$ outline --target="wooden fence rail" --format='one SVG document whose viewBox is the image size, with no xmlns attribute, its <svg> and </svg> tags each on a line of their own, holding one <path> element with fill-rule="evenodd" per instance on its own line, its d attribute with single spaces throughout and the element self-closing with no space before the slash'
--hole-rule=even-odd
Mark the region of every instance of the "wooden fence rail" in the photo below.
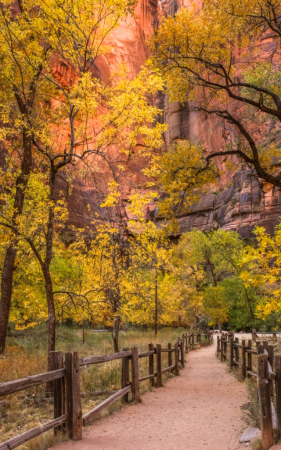
<svg viewBox="0 0 281 450">
<path fill-rule="evenodd" d="M 262 439 L 263 450 L 268 450 L 274 443 L 273 435 L 277 434 L 280 439 L 281 435 L 281 355 L 274 352 L 277 345 L 277 337 L 278 333 L 274 332 L 270 333 L 257 333 L 256 330 L 252 330 L 252 339 L 239 341 L 239 338 L 234 338 L 234 332 L 222 332 L 221 336 L 217 336 L 217 356 L 223 361 L 229 360 L 230 366 L 233 369 L 240 370 L 240 374 L 243 380 L 250 377 L 256 380 L 260 411 L 260 416 Z M 269 340 L 259 340 L 260 335 L 269 337 Z M 273 402 L 275 397 L 275 407 Z"/>
<path fill-rule="evenodd" d="M 184 355 L 191 349 L 200 348 L 202 336 L 206 337 L 206 342 L 210 343 L 213 338 L 212 332 L 208 331 L 205 335 L 199 332 L 184 334 L 179 338 L 173 348 L 170 342 L 166 348 L 162 348 L 160 344 L 155 345 L 149 344 L 147 352 L 138 353 L 138 348 L 124 349 L 120 352 L 106 355 L 91 356 L 80 359 L 77 352 L 63 354 L 59 351 L 49 353 L 51 367 L 55 370 L 45 373 L 31 376 L 18 380 L 0 383 L 0 397 L 53 381 L 54 397 L 54 419 L 10 439 L 0 444 L 0 450 L 11 450 L 33 438 L 47 431 L 54 429 L 55 434 L 60 431 L 67 432 L 72 440 L 82 440 L 82 426 L 86 425 L 104 409 L 122 397 L 124 403 L 130 402 L 128 395 L 131 391 L 132 401 L 140 402 L 140 382 L 149 380 L 151 386 L 159 387 L 163 385 L 162 375 L 168 372 L 173 372 L 178 377 L 180 368 L 184 368 Z M 122 359 L 122 378 L 121 382 L 122 388 L 109 397 L 83 416 L 81 403 L 80 380 L 80 367 L 95 364 L 99 364 L 118 359 Z M 148 357 L 149 374 L 140 378 L 139 373 L 139 360 Z M 162 368 L 163 361 L 162 354 L 167 353 L 168 366 Z"/>
</svg>

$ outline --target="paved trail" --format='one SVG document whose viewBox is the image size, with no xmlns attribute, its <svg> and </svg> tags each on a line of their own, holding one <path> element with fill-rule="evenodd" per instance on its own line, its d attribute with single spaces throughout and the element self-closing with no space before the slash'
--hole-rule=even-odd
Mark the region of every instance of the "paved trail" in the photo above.
<svg viewBox="0 0 281 450">
<path fill-rule="evenodd" d="M 227 373 L 225 364 L 220 363 L 215 356 L 215 344 L 212 345 L 192 352 L 187 355 L 185 369 L 180 371 L 180 376 L 169 380 L 163 388 L 156 389 L 143 395 L 141 404 L 126 406 L 119 412 L 97 422 L 83 431 L 83 441 L 75 442 L 67 442 L 56 447 L 55 450 L 179 450 L 238 450 L 245 449 L 245 445 L 239 444 L 239 438 L 245 426 L 241 419 L 241 405 L 247 402 L 245 384 L 240 382 L 231 374 Z"/>
</svg>

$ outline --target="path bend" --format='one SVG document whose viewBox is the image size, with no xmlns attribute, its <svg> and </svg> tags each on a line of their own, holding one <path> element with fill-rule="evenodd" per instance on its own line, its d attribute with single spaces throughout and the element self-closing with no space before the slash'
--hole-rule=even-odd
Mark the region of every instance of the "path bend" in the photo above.
<svg viewBox="0 0 281 450">
<path fill-rule="evenodd" d="M 163 387 L 144 394 L 140 404 L 126 406 L 118 412 L 99 421 L 83 430 L 83 440 L 76 442 L 69 441 L 55 447 L 56 450 L 203 450 L 241 450 L 245 448 L 244 444 L 239 444 L 239 439 L 245 426 L 241 419 L 242 414 L 241 407 L 247 400 L 246 384 L 240 382 L 231 374 L 226 371 L 226 366 L 215 357 L 216 345 L 212 345 L 189 353 L 186 357 L 186 364 L 184 369 L 180 371 L 180 376 L 170 379 Z"/>
</svg>

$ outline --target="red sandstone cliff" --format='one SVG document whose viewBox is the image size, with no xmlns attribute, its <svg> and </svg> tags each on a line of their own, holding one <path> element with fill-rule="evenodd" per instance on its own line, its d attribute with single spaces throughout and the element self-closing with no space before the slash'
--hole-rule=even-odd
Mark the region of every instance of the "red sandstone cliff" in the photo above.
<svg viewBox="0 0 281 450">
<path fill-rule="evenodd" d="M 95 62 L 95 73 L 102 81 L 107 82 L 112 73 L 120 63 L 126 63 L 129 69 L 129 77 L 132 79 L 137 75 L 148 56 L 148 48 L 146 42 L 153 31 L 157 23 L 157 0 L 139 0 L 134 12 L 134 16 L 130 16 L 122 20 L 118 28 L 111 33 L 106 42 L 112 49 L 111 53 L 98 57 Z M 99 208 L 96 198 L 95 192 L 90 179 L 86 180 L 76 178 L 71 195 L 68 198 L 69 214 L 69 223 L 73 224 L 80 227 L 91 226 L 91 221 L 95 218 L 94 214 Z M 64 64 L 58 62 L 55 69 L 56 76 L 60 79 L 65 80 L 66 84 L 71 80 L 71 76 L 70 69 Z M 66 190 L 66 184 L 62 181 L 57 182 L 57 191 Z M 91 206 L 90 213 L 87 207 L 87 204 Z"/>
<path fill-rule="evenodd" d="M 258 181 L 250 175 L 250 170 L 244 166 L 238 165 L 239 170 L 232 172 L 225 167 L 226 156 L 222 158 L 216 158 L 216 164 L 222 173 L 216 191 L 203 197 L 200 202 L 192 207 L 190 213 L 179 219 L 180 233 L 187 231 L 194 227 L 204 230 L 220 227 L 227 230 L 235 230 L 245 237 L 249 237 L 253 228 L 257 225 L 263 226 L 272 234 L 281 214 L 281 190 L 260 180 Z M 169 126 L 165 139 L 167 145 L 177 138 L 189 139 L 193 141 L 202 141 L 206 143 L 207 148 L 210 152 L 223 150 L 229 137 L 217 119 L 202 117 L 198 113 L 188 111 L 183 107 L 179 108 L 179 104 L 169 104 L 165 98 L 165 121 Z M 199 12 L 202 5 L 202 0 L 162 0 L 159 6 L 163 15 L 173 15 L 182 5 L 187 8 L 195 6 Z M 279 43 L 268 34 L 263 39 L 260 44 L 261 55 L 270 55 Z M 272 135 L 272 125 L 268 124 L 267 131 L 269 136 Z M 279 64 L 280 54 L 277 61 Z"/>
<path fill-rule="evenodd" d="M 225 166 L 225 158 L 217 158 L 216 162 L 220 170 L 224 172 L 220 179 L 217 191 L 203 197 L 199 203 L 193 207 L 190 213 L 179 219 L 181 233 L 189 230 L 192 226 L 204 230 L 216 227 L 234 230 L 246 237 L 250 236 L 252 229 L 258 224 L 265 226 L 268 231 L 272 233 L 281 213 L 281 191 L 267 184 L 261 183 L 249 176 L 249 169 L 241 167 L 236 173 L 231 173 Z M 159 16 L 164 15 L 172 15 L 183 5 L 188 8 L 195 4 L 199 11 L 203 0 L 159 0 L 157 8 L 157 0 L 139 0 L 134 16 L 129 17 L 109 36 L 108 42 L 112 47 L 112 53 L 97 59 L 96 64 L 97 75 L 104 81 L 108 79 L 113 69 L 121 62 L 126 62 L 129 68 L 129 73 L 132 78 L 137 74 L 148 55 L 146 41 L 156 24 Z M 167 145 L 177 138 L 181 138 L 199 141 L 205 141 L 210 151 L 218 150 L 228 138 L 217 122 L 212 119 L 203 119 L 197 113 L 188 111 L 176 104 L 170 104 L 166 98 L 163 105 L 165 110 L 165 121 L 170 126 L 164 138 Z M 91 221 L 87 208 L 87 204 L 94 205 L 94 193 L 90 185 L 82 180 L 77 180 L 69 200 L 70 216 L 70 221 L 75 224 L 81 226 L 89 225 Z M 262 44 L 262 50 L 267 53 L 273 49 L 274 43 L 269 37 Z M 64 71 L 59 66 L 57 71 Z"/>
</svg>

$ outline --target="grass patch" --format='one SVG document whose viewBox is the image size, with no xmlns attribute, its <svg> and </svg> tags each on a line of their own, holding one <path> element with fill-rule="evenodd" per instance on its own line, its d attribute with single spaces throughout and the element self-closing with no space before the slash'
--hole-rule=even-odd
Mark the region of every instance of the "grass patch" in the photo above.
<svg viewBox="0 0 281 450">
<path fill-rule="evenodd" d="M 260 416 L 260 412 L 258 396 L 257 389 L 257 384 L 256 380 L 250 379 L 245 380 L 245 381 L 247 388 L 247 394 L 248 392 L 247 401 L 248 399 L 247 408 L 243 413 L 242 420 L 249 426 L 250 426 L 261 429 Z"/>
</svg>

